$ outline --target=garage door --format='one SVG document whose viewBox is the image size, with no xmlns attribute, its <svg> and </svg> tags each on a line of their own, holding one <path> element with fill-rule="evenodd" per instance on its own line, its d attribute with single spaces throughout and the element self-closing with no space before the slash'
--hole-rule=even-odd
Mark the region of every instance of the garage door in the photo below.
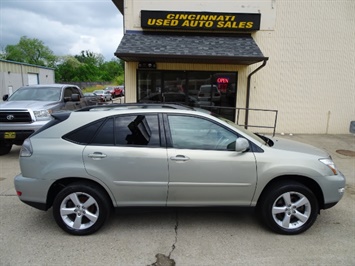
<svg viewBox="0 0 355 266">
<path fill-rule="evenodd" d="M 34 73 L 29 73 L 28 76 L 28 85 L 34 85 L 39 84 L 39 81 L 38 74 Z"/>
</svg>

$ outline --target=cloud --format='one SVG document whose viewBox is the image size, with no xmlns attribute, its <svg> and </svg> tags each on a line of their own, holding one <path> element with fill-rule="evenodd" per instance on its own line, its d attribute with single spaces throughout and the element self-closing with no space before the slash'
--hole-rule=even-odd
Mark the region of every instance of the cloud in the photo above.
<svg viewBox="0 0 355 266">
<path fill-rule="evenodd" d="M 67 1 L 59 0 L 30 0 L 26 1 L 8 0 L 1 0 L 0 5 L 0 49 L 4 49 L 6 45 L 13 44 L 17 44 L 21 37 L 36 38 L 42 41 L 57 55 L 79 54 L 83 50 L 89 50 L 96 53 L 100 53 L 108 60 L 112 59 L 115 51 L 123 35 L 123 19 L 121 14 L 111 0 L 71 0 Z"/>
</svg>

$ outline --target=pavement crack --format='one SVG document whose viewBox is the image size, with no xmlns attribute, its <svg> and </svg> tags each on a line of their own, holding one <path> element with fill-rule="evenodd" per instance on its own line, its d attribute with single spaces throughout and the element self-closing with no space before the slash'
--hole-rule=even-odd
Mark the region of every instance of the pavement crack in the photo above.
<svg viewBox="0 0 355 266">
<path fill-rule="evenodd" d="M 170 252 L 168 257 L 170 258 L 172 253 L 173 253 L 174 249 L 175 250 L 178 238 L 178 230 L 179 222 L 178 211 L 176 211 L 176 215 L 175 220 L 176 221 L 174 231 L 175 229 L 175 240 L 172 246 L 172 248 Z"/>
<path fill-rule="evenodd" d="M 177 242 L 178 238 L 178 230 L 179 222 L 178 211 L 176 211 L 175 221 L 175 225 L 174 229 L 175 233 L 175 239 L 170 252 L 168 256 L 159 253 L 155 256 L 157 261 L 147 266 L 175 266 L 176 264 L 174 260 L 170 258 L 172 257 L 171 256 L 176 247 Z"/>
</svg>

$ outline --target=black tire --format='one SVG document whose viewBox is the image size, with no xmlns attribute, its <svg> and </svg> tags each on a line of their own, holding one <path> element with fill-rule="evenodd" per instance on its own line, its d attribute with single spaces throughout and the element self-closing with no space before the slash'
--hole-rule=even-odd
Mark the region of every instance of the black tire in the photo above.
<svg viewBox="0 0 355 266">
<path fill-rule="evenodd" d="M 287 182 L 280 182 L 268 188 L 263 194 L 258 204 L 258 210 L 262 220 L 265 224 L 267 226 L 273 231 L 280 234 L 292 235 L 299 234 L 309 229 L 316 220 L 319 210 L 319 206 L 317 198 L 311 190 L 298 182 L 289 181 Z"/>
<path fill-rule="evenodd" d="M 5 155 L 7 154 L 11 151 L 12 145 L 13 144 L 0 144 L 0 157 L 1 155 Z"/>
<path fill-rule="evenodd" d="M 54 201 L 53 206 L 53 212 L 54 218 L 59 227 L 69 234 L 78 235 L 88 235 L 93 233 L 100 229 L 108 218 L 111 210 L 109 200 L 107 194 L 101 188 L 90 183 L 73 183 L 59 192 Z"/>
</svg>

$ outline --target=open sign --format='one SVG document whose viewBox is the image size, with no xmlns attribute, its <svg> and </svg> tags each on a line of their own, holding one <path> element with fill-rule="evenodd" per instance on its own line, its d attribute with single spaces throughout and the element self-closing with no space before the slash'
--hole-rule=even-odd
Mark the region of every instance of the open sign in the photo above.
<svg viewBox="0 0 355 266">
<path fill-rule="evenodd" d="M 229 83 L 229 79 L 227 78 L 220 77 L 222 78 L 217 78 L 217 83 L 223 83 L 224 84 Z"/>
</svg>

